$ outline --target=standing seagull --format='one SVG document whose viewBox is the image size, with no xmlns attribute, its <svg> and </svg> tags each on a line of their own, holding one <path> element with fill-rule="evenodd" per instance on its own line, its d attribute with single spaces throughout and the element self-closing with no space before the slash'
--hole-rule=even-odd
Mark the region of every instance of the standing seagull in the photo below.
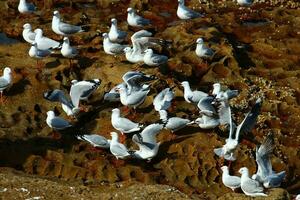
<svg viewBox="0 0 300 200">
<path fill-rule="evenodd" d="M 109 38 L 112 42 L 120 42 L 124 41 L 125 37 L 126 39 L 127 33 L 124 31 L 118 30 L 117 24 L 117 20 L 114 18 L 112 19 L 111 20 L 111 25 L 110 30 L 108 34 Z"/>
<path fill-rule="evenodd" d="M 29 43 L 31 44 L 35 42 L 35 39 L 36 33 L 32 31 L 32 28 L 30 24 L 28 23 L 27 23 L 23 25 L 23 30 L 22 35 L 24 40 Z"/>
<path fill-rule="evenodd" d="M 265 188 L 278 187 L 280 186 L 285 176 L 285 171 L 282 171 L 278 173 L 275 173 L 272 169 L 272 164 L 270 159 L 270 155 L 273 151 L 274 147 L 274 140 L 272 135 L 270 134 L 264 142 L 260 147 L 256 147 L 256 161 L 258 168 L 257 167 L 257 172 L 252 177 L 252 179 L 256 180 L 263 184 Z"/>
<path fill-rule="evenodd" d="M 20 0 L 18 6 L 18 11 L 23 14 L 29 14 L 33 13 L 36 9 L 35 5 L 31 3 L 27 3 L 26 0 Z"/>
<path fill-rule="evenodd" d="M 69 122 L 64 119 L 54 115 L 56 114 L 52 111 L 48 111 L 47 114 L 46 122 L 49 127 L 55 130 L 63 130 L 72 126 Z"/>
<path fill-rule="evenodd" d="M 184 5 L 184 0 L 178 0 L 177 16 L 181 19 L 186 20 L 196 18 L 204 16 L 203 15 L 199 13 L 192 10 Z"/>
<path fill-rule="evenodd" d="M 192 123 L 191 122 L 189 119 L 186 119 L 178 117 L 168 117 L 168 114 L 166 110 L 160 110 L 159 112 L 160 118 L 164 124 L 164 127 L 172 132 L 178 131 L 179 130 Z"/>
<path fill-rule="evenodd" d="M 113 155 L 118 159 L 123 159 L 129 156 L 130 156 L 130 155 L 126 146 L 118 141 L 118 137 L 119 138 L 117 133 L 115 132 L 111 132 L 111 136 L 112 138 L 110 144 L 110 150 Z"/>
<path fill-rule="evenodd" d="M 163 55 L 154 54 L 152 49 L 147 49 L 146 51 L 145 49 L 145 54 L 143 58 L 145 64 L 149 66 L 158 66 L 164 64 L 168 61 L 168 57 Z"/>
<path fill-rule="evenodd" d="M 102 35 L 104 39 L 103 40 L 103 46 L 105 53 L 112 55 L 114 55 L 121 54 L 128 45 L 124 45 L 116 43 L 114 43 L 109 39 L 109 35 L 107 33 L 103 33 Z"/>
<path fill-rule="evenodd" d="M 221 169 L 223 173 L 222 174 L 222 181 L 224 185 L 234 191 L 235 189 L 240 187 L 241 185 L 241 178 L 236 176 L 231 176 L 229 173 L 229 171 L 227 166 L 222 166 Z"/>
<path fill-rule="evenodd" d="M 196 91 L 192 91 L 191 89 L 188 81 L 184 81 L 180 84 L 183 86 L 184 90 L 184 99 L 189 103 L 196 103 L 196 104 L 203 98 L 207 96 L 208 96 L 208 94 L 204 92 L 195 90 Z"/>
<path fill-rule="evenodd" d="M 245 167 L 244 167 L 240 169 L 239 172 L 242 176 L 241 177 L 241 188 L 244 193 L 248 196 L 256 197 L 257 196 L 269 196 L 262 192 L 264 192 L 264 188 L 259 185 L 261 184 L 257 181 L 249 178 L 249 170 Z"/>
<path fill-rule="evenodd" d="M 64 37 L 63 40 L 62 48 L 61 49 L 61 53 L 64 57 L 69 58 L 70 64 L 70 68 L 72 65 L 72 57 L 73 59 L 76 55 L 77 57 L 78 52 L 76 48 L 75 48 L 70 45 L 70 42 L 68 37 Z"/>
<path fill-rule="evenodd" d="M 140 105 L 144 102 L 146 98 L 148 93 L 149 93 L 150 89 L 149 87 L 145 89 L 141 89 L 137 91 L 131 91 L 130 95 L 128 91 L 128 90 L 125 86 L 121 85 L 119 89 L 118 87 L 118 90 L 120 94 L 120 99 L 122 104 L 126 106 L 132 106 L 134 109 Z"/>
<path fill-rule="evenodd" d="M 3 91 L 11 85 L 12 79 L 12 72 L 10 68 L 9 67 L 5 67 L 3 73 L 3 74 L 0 78 L 0 95 L 1 103 L 3 103 Z"/>
<path fill-rule="evenodd" d="M 210 48 L 206 47 L 202 38 L 198 38 L 196 42 L 197 44 L 195 52 L 198 57 L 203 58 L 210 58 L 214 55 L 214 51 Z"/>
<path fill-rule="evenodd" d="M 135 132 L 140 130 L 142 126 L 141 126 L 137 123 L 135 123 L 128 119 L 120 116 L 120 110 L 117 108 L 116 108 L 112 110 L 111 122 L 113 127 L 117 130 L 121 132 L 122 134 L 124 133 L 128 133 Z"/>
<path fill-rule="evenodd" d="M 64 36 L 68 36 L 77 33 L 84 32 L 83 28 L 80 26 L 73 25 L 65 23 L 61 21 L 59 12 L 58 11 L 54 11 L 52 21 L 52 29 L 55 33 Z"/>
<path fill-rule="evenodd" d="M 146 19 L 136 14 L 135 10 L 132 8 L 128 8 L 127 10 L 128 14 L 127 17 L 127 21 L 130 26 L 136 27 L 140 27 L 145 26 L 150 24 L 150 20 L 148 19 Z"/>
<path fill-rule="evenodd" d="M 171 105 L 171 101 L 173 100 L 174 96 L 174 92 L 169 88 L 165 88 L 165 89 L 160 92 L 160 93 L 156 95 L 153 101 L 153 104 L 156 111 L 165 110 L 167 110 Z"/>
<path fill-rule="evenodd" d="M 35 40 L 35 41 L 37 44 L 37 48 L 41 50 L 45 50 L 52 49 L 60 48 L 60 43 L 56 41 L 51 39 L 44 36 L 43 37 L 43 33 L 42 29 L 36 29 L 34 32 L 36 33 Z"/>
<path fill-rule="evenodd" d="M 34 42 L 31 47 L 29 51 L 29 56 L 37 59 L 36 62 L 37 60 L 37 67 L 40 68 L 40 66 L 38 60 L 39 59 L 42 59 L 48 56 L 52 53 L 53 53 L 52 51 L 48 49 L 44 50 L 38 49 L 37 44 L 38 43 Z"/>
</svg>

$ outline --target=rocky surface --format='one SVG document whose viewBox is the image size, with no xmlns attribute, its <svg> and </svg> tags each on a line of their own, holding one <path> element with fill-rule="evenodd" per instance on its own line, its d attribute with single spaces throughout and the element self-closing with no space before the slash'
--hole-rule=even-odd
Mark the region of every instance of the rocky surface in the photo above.
<svg viewBox="0 0 300 200">
<path fill-rule="evenodd" d="M 299 69 L 300 65 L 300 16 L 299 1 L 259 1 L 250 9 L 241 9 L 232 1 L 189 1 L 187 4 L 199 11 L 207 13 L 205 17 L 184 22 L 176 17 L 176 0 L 129 1 L 75 1 L 70 5 L 68 1 L 34 1 L 40 10 L 37 15 L 22 16 L 16 11 L 17 1 L 0 1 L 1 8 L 0 30 L 13 40 L 0 41 L 0 70 L 9 65 L 14 70 L 14 85 L 3 94 L 7 97 L 5 105 L 0 105 L 0 166 L 14 168 L 30 174 L 62 181 L 62 191 L 67 190 L 68 182 L 76 181 L 96 185 L 136 181 L 146 184 L 165 184 L 173 186 L 193 198 L 204 199 L 240 199 L 247 199 L 244 195 L 231 193 L 224 196 L 224 192 L 232 192 L 221 184 L 221 166 L 226 163 L 214 155 L 213 148 L 223 144 L 227 135 L 222 129 L 204 130 L 192 126 L 181 130 L 174 135 L 167 131 L 160 133 L 157 139 L 162 142 L 158 156 L 150 163 L 133 160 L 117 162 L 111 154 L 103 149 L 95 151 L 87 144 L 72 137 L 72 133 L 53 138 L 52 130 L 45 123 L 46 111 L 55 109 L 62 117 L 66 117 L 59 104 L 48 102 L 42 98 L 42 93 L 48 89 L 60 88 L 67 91 L 72 79 L 84 79 L 101 78 L 102 84 L 86 105 L 89 112 L 81 114 L 78 121 L 72 121 L 82 131 L 100 134 L 109 138 L 109 132 L 113 130 L 110 121 L 111 109 L 122 105 L 103 102 L 103 94 L 116 84 L 121 82 L 121 76 L 128 70 L 137 69 L 160 78 L 152 84 L 150 95 L 138 111 L 134 120 L 144 123 L 151 123 L 160 119 L 151 104 L 151 100 L 160 89 L 168 85 L 175 86 L 176 94 L 175 105 L 171 113 L 193 119 L 197 118 L 196 107 L 185 103 L 182 97 L 182 89 L 178 83 L 184 80 L 189 80 L 193 87 L 208 92 L 214 82 L 220 82 L 226 87 L 240 90 L 240 95 L 231 102 L 235 120 L 239 123 L 258 97 L 263 97 L 264 101 L 257 125 L 250 135 L 245 135 L 238 151 L 238 161 L 231 163 L 232 173 L 237 174 L 239 167 L 247 166 L 253 174 L 256 168 L 253 154 L 255 145 L 262 142 L 267 133 L 274 132 L 276 147 L 272 161 L 275 172 L 285 170 L 288 175 L 281 186 L 292 195 L 299 193 L 300 155 L 299 113 L 300 93 Z M 131 34 L 136 30 L 126 25 L 126 10 L 129 5 L 138 8 L 142 14 L 153 22 L 153 26 L 147 28 L 155 33 L 155 37 L 172 41 L 173 46 L 155 49 L 170 58 L 167 66 L 158 69 L 128 63 L 123 55 L 117 57 L 106 55 L 103 51 L 101 38 L 97 36 L 96 30 L 107 32 L 111 17 L 117 17 L 121 28 Z M 22 40 L 21 36 L 23 23 L 30 22 L 34 28 L 41 27 L 47 36 L 57 40 L 63 39 L 51 31 L 51 19 L 54 8 L 60 10 L 64 19 L 75 24 L 84 23 L 90 25 L 90 31 L 72 36 L 71 43 L 80 49 L 80 54 L 71 68 L 68 61 L 58 53 L 42 61 L 45 65 L 41 70 L 37 69 L 36 61 L 28 56 L 29 45 Z M 196 39 L 201 36 L 217 52 L 212 60 L 204 60 L 197 57 L 194 52 Z M 281 190 L 275 190 L 285 199 L 289 199 L 288 194 Z M 134 146 L 128 137 L 125 144 L 134 149 Z M 83 12 L 90 18 L 86 21 L 81 20 Z M 28 175 L 28 179 L 36 178 Z M 4 170 L 3 177 L 8 172 Z"/>
</svg>

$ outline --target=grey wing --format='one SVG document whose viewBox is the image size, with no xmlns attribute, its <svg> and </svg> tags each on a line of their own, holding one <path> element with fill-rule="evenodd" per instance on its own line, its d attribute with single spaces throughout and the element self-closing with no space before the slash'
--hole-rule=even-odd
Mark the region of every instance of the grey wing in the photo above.
<svg viewBox="0 0 300 200">
<path fill-rule="evenodd" d="M 185 15 L 190 18 L 195 18 L 203 16 L 203 15 L 197 12 L 187 8 L 186 7 L 185 12 L 186 10 Z"/>
<path fill-rule="evenodd" d="M 160 63 L 164 63 L 167 62 L 168 58 L 168 57 L 161 55 L 154 55 L 156 56 L 152 57 L 152 62 L 160 64 Z"/>
<path fill-rule="evenodd" d="M 247 191 L 247 193 L 259 193 L 263 192 L 264 188 L 263 190 L 263 187 L 260 186 L 259 182 L 258 182 L 255 180 L 253 180 L 249 178 L 248 180 L 247 178 L 247 180 L 243 182 L 243 189 Z"/>
<path fill-rule="evenodd" d="M 76 48 L 72 47 L 71 50 L 73 55 L 77 55 L 78 54 L 78 50 Z"/>
<path fill-rule="evenodd" d="M 265 141 L 264 142 L 258 149 L 256 147 L 256 161 L 259 166 L 260 166 L 261 172 L 262 173 L 261 176 L 264 177 L 268 176 L 268 175 L 272 174 L 272 166 L 269 155 L 273 152 L 274 146 L 274 140 L 272 135 L 268 135 Z"/>
<path fill-rule="evenodd" d="M 49 50 L 37 50 L 36 56 L 42 58 L 49 56 L 52 52 Z"/>
<path fill-rule="evenodd" d="M 123 45 L 115 43 L 113 44 L 112 45 L 110 49 L 111 52 L 115 54 L 117 54 L 122 53 L 125 48 L 129 46 L 127 45 Z"/>
<path fill-rule="evenodd" d="M 200 110 L 203 111 L 209 111 L 213 113 L 213 114 L 217 114 L 215 109 L 213 105 L 212 104 L 212 103 L 214 99 L 213 97 L 209 96 L 202 98 L 198 103 L 197 105 Z"/>
<path fill-rule="evenodd" d="M 95 134 L 91 134 L 93 135 L 85 135 L 81 136 L 82 138 L 83 139 L 97 146 L 107 148 L 109 147 L 109 142 L 105 137 Z"/>
<path fill-rule="evenodd" d="M 219 120 L 221 125 L 229 125 L 229 139 L 233 139 L 233 133 L 236 128 L 236 126 L 234 122 L 232 121 L 231 110 L 230 106 L 228 102 L 229 101 L 221 101 L 218 110 Z"/>
<path fill-rule="evenodd" d="M 127 32 L 123 31 L 119 31 L 118 33 L 118 37 L 119 39 L 123 39 L 127 36 Z"/>
<path fill-rule="evenodd" d="M 132 129 L 138 127 L 138 123 L 135 123 L 130 120 L 126 118 L 119 118 L 118 121 L 119 126 L 123 128 L 129 130 L 127 129 Z"/>
<path fill-rule="evenodd" d="M 239 135 L 247 132 L 250 132 L 255 125 L 257 118 L 260 112 L 260 110 L 262 103 L 262 101 L 259 97 L 256 102 L 254 106 L 252 108 L 250 112 L 248 112 L 246 116 L 242 122 L 237 127 L 236 133 L 235 140 L 239 140 Z"/>
<path fill-rule="evenodd" d="M 56 117 L 51 120 L 51 125 L 56 129 L 63 129 L 71 126 L 71 124 L 67 121 L 59 117 Z"/>
<path fill-rule="evenodd" d="M 129 155 L 128 150 L 126 146 L 120 143 L 118 143 L 112 146 L 110 146 L 110 150 L 114 152 L 114 153 L 118 155 L 125 156 L 126 156 L 128 153 Z"/>
<path fill-rule="evenodd" d="M 83 99 L 88 97 L 91 93 L 95 91 L 95 90 L 98 86 L 97 84 L 89 83 L 85 83 L 90 81 L 83 81 L 72 85 L 70 91 L 70 95 L 72 102 L 75 107 L 78 107 L 80 99 Z"/>
<path fill-rule="evenodd" d="M 221 148 L 216 148 L 215 147 L 214 152 L 217 156 L 222 157 L 224 156 L 224 152 L 223 147 Z"/>
<path fill-rule="evenodd" d="M 54 48 L 58 48 L 60 45 L 60 43 L 56 41 L 46 37 L 43 37 L 42 41 L 39 43 L 38 44 L 38 48 L 41 49 L 45 50 L 47 49 Z"/>
<path fill-rule="evenodd" d="M 156 135 L 163 129 L 163 125 L 161 124 L 150 124 L 152 125 L 148 125 L 140 134 L 142 138 L 142 141 L 145 143 L 150 143 L 152 144 L 156 143 Z"/>
<path fill-rule="evenodd" d="M 164 98 L 165 101 L 172 101 L 174 97 L 174 92 L 169 88 L 167 88 L 162 91 L 166 91 Z"/>
<path fill-rule="evenodd" d="M 0 78 L 0 89 L 4 89 L 8 87 L 10 84 L 5 78 L 1 77 Z"/>
<path fill-rule="evenodd" d="M 150 24 L 150 20 L 148 19 L 146 19 L 140 16 L 138 16 L 137 20 L 137 24 L 146 25 Z"/>
<path fill-rule="evenodd" d="M 28 9 L 32 11 L 35 11 L 36 10 L 36 6 L 35 5 L 31 3 L 27 3 Z"/>
<path fill-rule="evenodd" d="M 132 43 L 135 39 L 143 37 L 148 37 L 152 36 L 152 33 L 148 31 L 144 30 L 141 30 L 137 32 L 132 35 L 131 37 Z"/>
<path fill-rule="evenodd" d="M 82 31 L 82 28 L 79 26 L 77 26 L 61 22 L 59 25 L 59 30 L 65 34 L 72 34 Z"/>
<path fill-rule="evenodd" d="M 28 38 L 33 41 L 35 41 L 35 39 L 36 33 L 32 32 L 31 31 L 28 35 Z"/>
<path fill-rule="evenodd" d="M 227 96 L 227 99 L 231 99 L 237 96 L 238 96 L 239 93 L 238 90 L 231 90 L 229 89 L 225 91 L 225 95 Z"/>
</svg>

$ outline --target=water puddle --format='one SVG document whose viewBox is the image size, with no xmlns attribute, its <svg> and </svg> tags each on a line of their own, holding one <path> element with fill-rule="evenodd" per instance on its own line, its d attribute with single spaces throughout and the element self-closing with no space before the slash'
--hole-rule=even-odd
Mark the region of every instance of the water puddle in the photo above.
<svg viewBox="0 0 300 200">
<path fill-rule="evenodd" d="M 0 45 L 8 45 L 15 44 L 19 42 L 21 42 L 15 39 L 9 38 L 8 38 L 5 33 L 0 33 Z"/>
</svg>

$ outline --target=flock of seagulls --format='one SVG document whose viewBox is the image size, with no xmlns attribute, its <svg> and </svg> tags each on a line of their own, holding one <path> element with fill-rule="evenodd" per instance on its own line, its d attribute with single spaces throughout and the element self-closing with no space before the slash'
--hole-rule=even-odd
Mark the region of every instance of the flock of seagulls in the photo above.
<svg viewBox="0 0 300 200">
<path fill-rule="evenodd" d="M 160 144 L 155 137 L 164 129 L 175 132 L 188 126 L 198 126 L 202 129 L 213 129 L 221 125 L 225 125 L 229 131 L 229 135 L 222 147 L 215 148 L 214 152 L 217 156 L 226 160 L 230 163 L 237 159 L 236 150 L 243 134 L 251 132 L 257 120 L 263 100 L 259 97 L 254 105 L 239 125 L 235 124 L 231 114 L 230 100 L 238 95 L 238 90 L 223 90 L 220 83 L 213 84 L 211 94 L 198 90 L 193 90 L 188 81 L 183 81 L 180 85 L 183 89 L 183 96 L 184 100 L 198 108 L 199 112 L 198 118 L 192 119 L 177 117 L 168 117 L 174 100 L 174 87 L 166 88 L 160 91 L 153 100 L 153 106 L 159 115 L 159 121 L 149 125 L 135 122 L 123 116 L 119 108 L 112 108 L 111 121 L 113 128 L 121 133 L 121 135 L 114 131 L 111 132 L 111 140 L 98 134 L 87 134 L 75 135 L 78 139 L 90 143 L 93 147 L 108 149 L 118 159 L 126 159 L 130 158 L 150 161 L 158 154 Z M 274 143 L 272 135 L 268 135 L 264 143 L 256 148 L 257 172 L 250 177 L 249 170 L 245 167 L 240 168 L 241 177 L 229 175 L 230 166 L 222 166 L 222 181 L 225 186 L 233 190 L 240 188 L 247 196 L 268 196 L 264 192 L 264 188 L 279 187 L 285 176 L 285 171 L 277 173 L 273 171 L 270 157 L 274 148 Z M 130 37 L 132 46 L 120 43 L 125 41 L 128 35 L 125 31 L 119 30 L 117 26 L 117 20 L 112 18 L 109 33 L 102 33 L 104 52 L 111 55 L 116 55 L 124 53 L 127 60 L 132 63 L 144 62 L 148 66 L 160 66 L 168 62 L 168 57 L 154 53 L 152 48 L 165 42 L 161 39 L 152 37 L 152 33 L 146 30 L 139 30 Z M 52 21 L 52 30 L 63 37 L 63 44 L 43 35 L 43 31 L 38 28 L 33 31 L 29 23 L 24 24 L 22 33 L 24 40 L 32 45 L 29 51 L 30 56 L 39 59 L 49 56 L 54 50 L 59 49 L 64 57 L 71 59 L 78 55 L 78 50 L 70 45 L 69 36 L 85 31 L 84 26 L 76 26 L 62 22 L 59 12 L 54 10 Z M 138 71 L 129 71 L 122 76 L 123 82 L 114 87 L 104 95 L 104 101 L 119 102 L 123 105 L 135 110 L 145 101 L 151 89 L 151 84 L 157 77 Z M 47 100 L 53 102 L 59 102 L 67 115 L 75 118 L 82 109 L 80 105 L 80 101 L 86 101 L 101 84 L 101 79 L 72 81 L 69 95 L 59 89 L 45 91 L 43 96 Z M 74 126 L 67 120 L 55 115 L 55 111 L 49 110 L 47 114 L 46 122 L 49 127 L 57 131 L 65 130 Z M 141 28 L 150 25 L 151 21 L 138 15 L 133 8 L 128 8 L 127 22 L 129 26 Z M 177 15 L 182 21 L 205 16 L 199 13 L 185 6 L 184 0 L 178 0 Z M 197 46 L 195 51 L 196 55 L 202 58 L 212 58 L 216 52 L 205 45 L 202 38 L 198 38 L 196 42 Z M 0 79 L 0 86 L 1 102 L 3 102 L 2 92 L 12 84 L 12 70 L 6 66 Z M 21 0 L 18 7 L 19 13 L 35 13 L 36 7 L 32 4 Z M 138 149 L 130 149 L 120 141 L 120 137 L 132 135 L 132 141 L 137 145 Z M 251 5 L 250 0 L 237 0 L 242 7 Z"/>
</svg>

